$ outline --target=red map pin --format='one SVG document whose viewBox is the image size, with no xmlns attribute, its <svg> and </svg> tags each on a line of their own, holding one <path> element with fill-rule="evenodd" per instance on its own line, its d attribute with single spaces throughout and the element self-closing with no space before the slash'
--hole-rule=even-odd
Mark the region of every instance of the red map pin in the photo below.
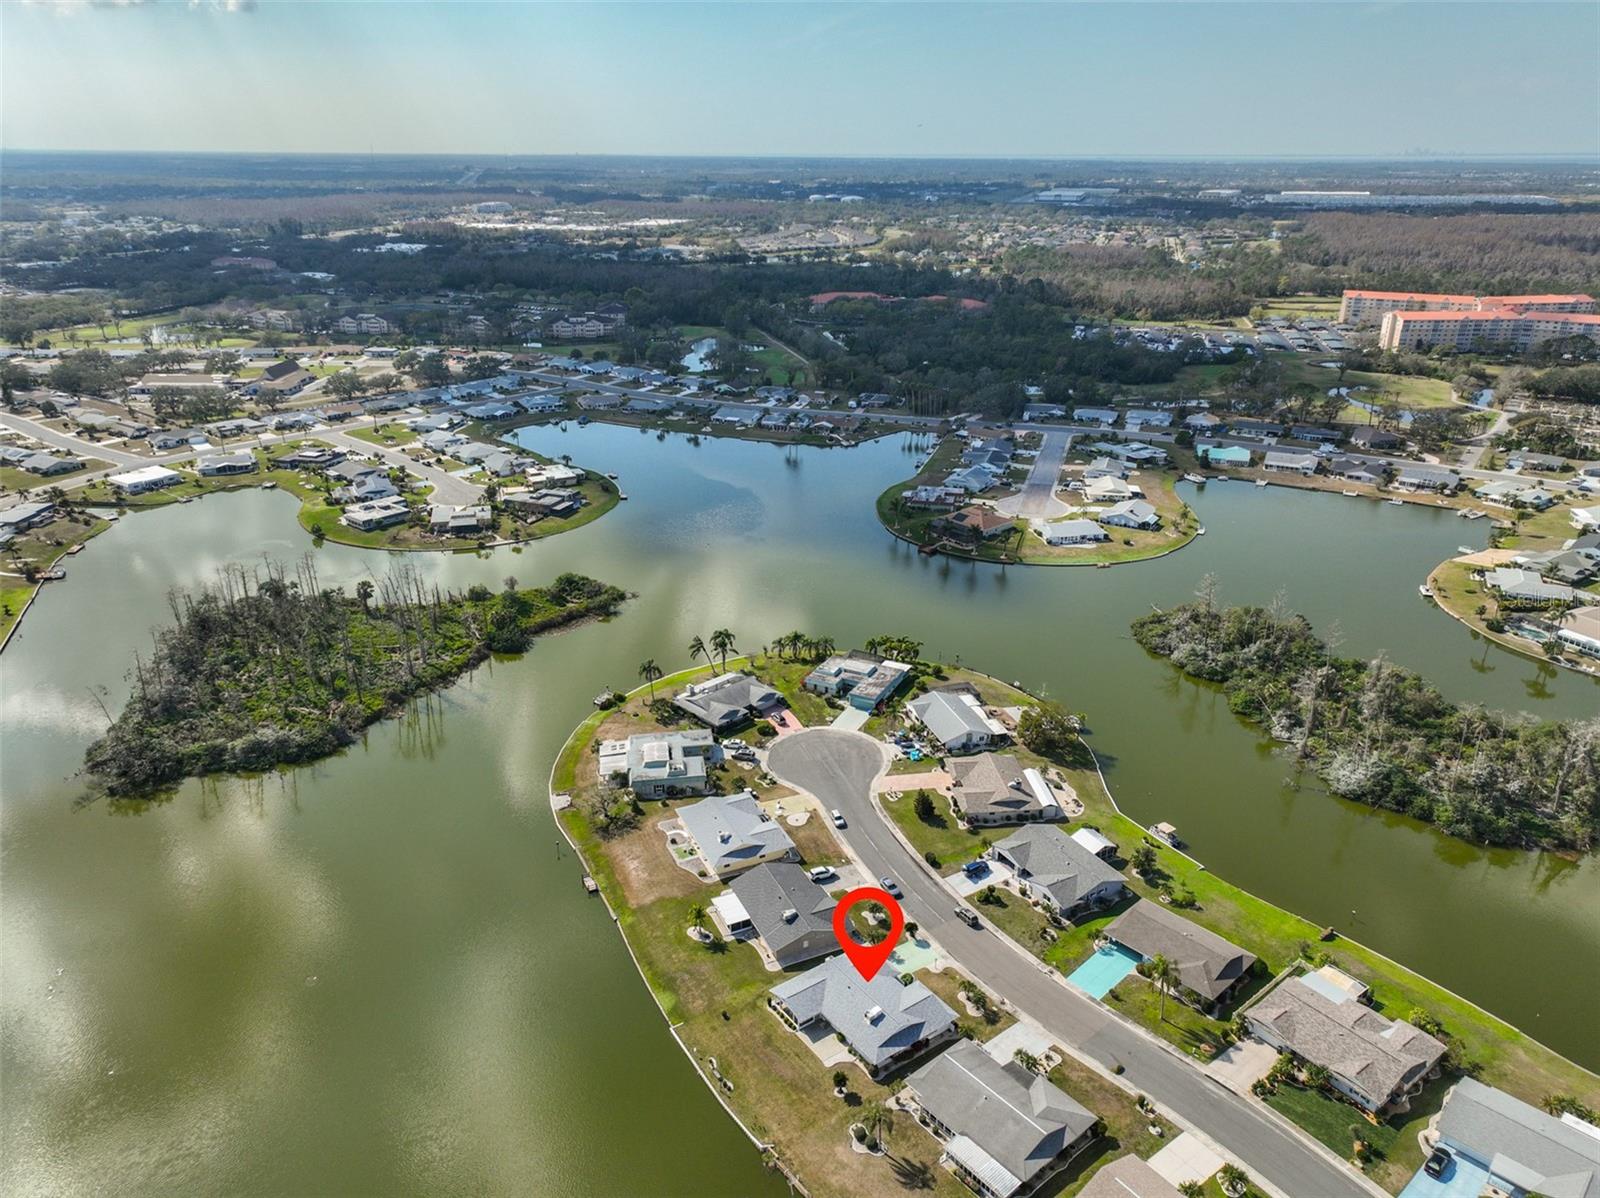
<svg viewBox="0 0 1600 1198">
<path fill-rule="evenodd" d="M 848 892 L 839 901 L 833 914 L 833 929 L 840 946 L 864 980 L 871 981 L 892 953 L 905 926 L 904 914 L 896 900 L 884 890 L 874 887 L 863 887 Z M 869 902 L 877 903 L 887 910 L 890 922 L 889 934 L 879 943 L 870 945 L 859 942 L 852 936 L 847 916 L 853 907 Z"/>
</svg>

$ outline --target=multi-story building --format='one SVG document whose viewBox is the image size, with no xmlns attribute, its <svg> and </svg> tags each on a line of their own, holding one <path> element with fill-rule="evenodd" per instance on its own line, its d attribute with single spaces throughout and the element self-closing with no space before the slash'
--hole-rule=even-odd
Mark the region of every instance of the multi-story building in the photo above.
<svg viewBox="0 0 1600 1198">
<path fill-rule="evenodd" d="M 343 316 L 332 322 L 334 331 L 348 335 L 360 334 L 369 335 L 381 335 L 389 333 L 392 327 L 389 321 L 371 312 Z"/>
<path fill-rule="evenodd" d="M 1339 317 L 1340 323 L 1359 325 L 1376 325 L 1390 312 L 1486 312 L 1493 311 L 1581 313 L 1592 313 L 1597 309 L 1594 298 L 1585 294 L 1553 294 L 1488 296 L 1360 290 L 1349 289 L 1343 292 Z"/>
<path fill-rule="evenodd" d="M 1600 340 L 1600 313 L 1578 311 L 1498 308 L 1469 311 L 1392 311 L 1383 316 L 1379 340 L 1380 347 L 1389 350 L 1415 350 L 1442 347 L 1465 351 L 1481 345 L 1521 352 L 1548 340 L 1577 336 Z"/>
</svg>

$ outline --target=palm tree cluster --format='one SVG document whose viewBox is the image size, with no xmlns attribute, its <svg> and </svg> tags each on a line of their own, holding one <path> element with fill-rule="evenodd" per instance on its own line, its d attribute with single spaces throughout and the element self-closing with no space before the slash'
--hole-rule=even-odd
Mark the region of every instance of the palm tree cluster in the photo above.
<svg viewBox="0 0 1600 1198">
<path fill-rule="evenodd" d="M 781 658 L 816 661 L 826 657 L 835 652 L 836 644 L 832 637 L 824 636 L 815 637 L 798 630 L 781 635 L 773 640 L 773 648 Z"/>
</svg>

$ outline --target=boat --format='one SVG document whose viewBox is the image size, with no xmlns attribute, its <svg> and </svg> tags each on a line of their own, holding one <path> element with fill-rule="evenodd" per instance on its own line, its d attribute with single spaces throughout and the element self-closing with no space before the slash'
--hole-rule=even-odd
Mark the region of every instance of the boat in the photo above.
<svg viewBox="0 0 1600 1198">
<path fill-rule="evenodd" d="M 66 572 L 64 568 L 59 566 L 55 566 L 39 573 L 38 577 L 44 581 L 52 581 L 64 579 L 66 576 Z"/>
<path fill-rule="evenodd" d="M 1392 498 L 1386 501 L 1388 504 L 1396 506 L 1403 506 L 1403 501 L 1397 498 Z"/>
<path fill-rule="evenodd" d="M 1475 550 L 1467 546 L 1462 545 L 1457 547 L 1460 554 L 1467 555 L 1476 552 Z"/>
<path fill-rule="evenodd" d="M 1149 826 L 1148 830 L 1151 835 L 1175 848 L 1180 847 L 1181 843 L 1174 825 L 1163 821 Z"/>
<path fill-rule="evenodd" d="M 1359 493 L 1357 491 L 1349 490 L 1345 490 L 1340 493 L 1346 497 L 1359 497 Z"/>
<path fill-rule="evenodd" d="M 614 472 L 608 472 L 606 475 L 607 479 L 616 480 L 619 476 Z"/>
<path fill-rule="evenodd" d="M 1184 481 L 1198 485 L 1203 485 L 1206 480 L 1203 476 L 1195 473 L 1185 473 L 1182 477 Z"/>
<path fill-rule="evenodd" d="M 625 501 L 629 498 L 627 494 L 619 492 L 619 501 Z"/>
<path fill-rule="evenodd" d="M 1196 531 L 1196 535 L 1206 535 L 1206 530 L 1204 526 L 1200 526 Z"/>
<path fill-rule="evenodd" d="M 1466 513 L 1466 518 L 1470 520 L 1477 520 L 1485 517 L 1487 513 L 1476 510 L 1471 510 Z"/>
<path fill-rule="evenodd" d="M 1429 587 L 1425 584 L 1421 584 L 1418 588 L 1419 593 L 1422 597 L 1429 598 L 1433 598 L 1433 593 Z"/>
<path fill-rule="evenodd" d="M 260 484 L 261 489 L 268 489 L 266 490 L 276 489 L 278 484 L 274 481 L 268 480 Z"/>
<path fill-rule="evenodd" d="M 1255 485 L 1259 488 L 1268 486 L 1269 484 L 1268 480 L 1264 479 L 1259 479 L 1255 481 Z"/>
</svg>

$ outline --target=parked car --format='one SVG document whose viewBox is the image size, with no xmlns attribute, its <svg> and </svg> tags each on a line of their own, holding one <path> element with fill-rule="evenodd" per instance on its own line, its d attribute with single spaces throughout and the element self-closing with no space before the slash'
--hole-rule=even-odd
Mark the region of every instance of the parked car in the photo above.
<svg viewBox="0 0 1600 1198">
<path fill-rule="evenodd" d="M 1437 1179 L 1442 1178 L 1452 1162 L 1452 1156 L 1446 1148 L 1440 1146 L 1435 1148 L 1425 1163 L 1424 1169 L 1428 1176 Z"/>
<path fill-rule="evenodd" d="M 890 877 L 886 876 L 880 879 L 880 887 L 893 897 L 897 899 L 901 897 L 902 893 L 896 881 Z"/>
<path fill-rule="evenodd" d="M 813 882 L 823 882 L 831 879 L 836 876 L 836 872 L 833 867 L 825 865 L 821 865 L 809 869 L 809 876 Z"/>
<path fill-rule="evenodd" d="M 958 906 L 955 910 L 955 916 L 974 929 L 982 928 L 981 920 L 976 912 L 964 906 Z"/>
<path fill-rule="evenodd" d="M 847 827 L 847 822 L 840 809 L 833 809 L 830 814 L 834 826 L 841 829 Z"/>
<path fill-rule="evenodd" d="M 962 868 L 963 872 L 967 877 L 976 879 L 988 873 L 990 867 L 988 861 L 981 859 L 966 863 Z"/>
</svg>

